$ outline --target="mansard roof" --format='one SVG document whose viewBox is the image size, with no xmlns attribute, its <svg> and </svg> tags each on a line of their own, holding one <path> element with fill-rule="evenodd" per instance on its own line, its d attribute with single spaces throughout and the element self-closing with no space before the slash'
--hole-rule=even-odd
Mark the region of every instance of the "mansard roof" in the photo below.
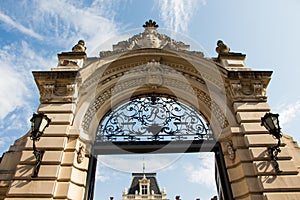
<svg viewBox="0 0 300 200">
<path fill-rule="evenodd" d="M 156 177 L 156 173 L 132 173 L 132 177 L 133 177 L 131 185 L 129 189 L 128 190 L 128 194 L 135 194 L 135 191 L 138 191 L 138 193 L 140 192 L 139 181 L 140 180 L 144 178 L 145 175 L 146 179 L 150 180 L 150 192 L 153 191 L 154 191 L 155 194 L 161 194 Z"/>
</svg>

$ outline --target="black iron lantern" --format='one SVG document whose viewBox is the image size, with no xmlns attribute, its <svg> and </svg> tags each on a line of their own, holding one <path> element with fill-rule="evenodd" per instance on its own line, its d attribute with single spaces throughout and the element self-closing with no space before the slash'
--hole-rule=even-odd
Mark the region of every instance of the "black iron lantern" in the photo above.
<svg viewBox="0 0 300 200">
<path fill-rule="evenodd" d="M 279 123 L 279 118 L 278 120 L 279 114 L 274 114 L 269 112 L 267 113 L 266 113 L 264 117 L 261 118 L 261 125 L 265 127 L 276 139 L 280 139 L 282 137 L 280 129 L 281 129 Z"/>
<path fill-rule="evenodd" d="M 38 141 L 41 136 L 43 133 L 46 127 L 48 127 L 51 121 L 45 114 L 41 113 L 36 114 L 34 113 L 30 121 L 32 122 L 32 128 L 31 135 L 31 139 L 34 140 Z"/>
<path fill-rule="evenodd" d="M 277 173 L 280 173 L 281 171 L 279 167 L 279 165 L 277 161 L 278 159 L 278 153 L 282 152 L 281 151 L 280 147 L 281 143 L 281 136 L 282 138 L 281 129 L 279 123 L 279 118 L 278 120 L 279 114 L 275 114 L 268 112 L 270 113 L 266 113 L 261 119 L 261 125 L 265 127 L 269 132 L 271 134 L 275 137 L 278 141 L 277 145 L 269 147 L 268 148 L 268 153 L 269 155 L 274 168 Z"/>
<path fill-rule="evenodd" d="M 51 121 L 45 114 L 41 113 L 36 114 L 34 113 L 30 121 L 31 121 L 32 125 L 31 129 L 31 133 L 30 137 L 32 141 L 33 139 L 33 153 L 36 159 L 36 164 L 33 173 L 32 177 L 37 177 L 38 173 L 41 163 L 42 158 L 44 153 L 44 150 L 38 150 L 36 147 L 35 142 L 39 140 L 43 133 L 46 127 L 48 127 Z"/>
</svg>

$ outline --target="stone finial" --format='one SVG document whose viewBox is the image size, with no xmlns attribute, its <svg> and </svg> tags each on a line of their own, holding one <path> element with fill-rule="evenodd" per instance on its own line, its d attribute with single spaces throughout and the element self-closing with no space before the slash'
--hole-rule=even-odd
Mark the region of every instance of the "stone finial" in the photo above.
<svg viewBox="0 0 300 200">
<path fill-rule="evenodd" d="M 154 28 L 158 28 L 159 27 L 157 23 L 156 25 L 156 22 L 151 20 L 151 18 L 148 22 L 147 20 L 143 26 L 145 28 L 150 28 L 150 27 Z"/>
<path fill-rule="evenodd" d="M 72 52 L 84 52 L 85 54 L 86 50 L 86 49 L 84 40 L 79 40 L 77 44 L 72 48 Z"/>
<path fill-rule="evenodd" d="M 217 43 L 216 51 L 218 54 L 225 53 L 229 53 L 230 52 L 230 48 L 226 45 L 224 44 L 222 40 L 218 40 Z"/>
</svg>

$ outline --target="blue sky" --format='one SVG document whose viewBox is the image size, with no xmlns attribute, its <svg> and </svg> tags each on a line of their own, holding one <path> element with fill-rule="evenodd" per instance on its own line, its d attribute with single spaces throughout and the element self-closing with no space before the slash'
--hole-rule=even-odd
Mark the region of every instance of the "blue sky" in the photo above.
<svg viewBox="0 0 300 200">
<path fill-rule="evenodd" d="M 113 1 L 105 0 L 86 1 L 76 0 L 62 0 L 10 1 L 0 0 L 0 135 L 0 152 L 6 151 L 13 142 L 28 131 L 30 126 L 29 120 L 33 112 L 37 111 L 39 96 L 31 72 L 35 70 L 48 70 L 56 66 L 57 60 L 56 54 L 70 49 L 80 39 L 84 39 L 86 43 L 88 56 L 97 56 L 100 50 L 106 50 L 119 40 L 123 40 L 131 34 L 136 34 L 143 31 L 142 24 L 150 18 L 156 21 L 160 26 L 159 31 L 164 31 L 172 33 L 179 33 L 185 37 L 175 38 L 191 44 L 192 48 L 205 51 L 207 56 L 215 57 L 216 40 L 221 39 L 230 47 L 233 52 L 241 52 L 247 54 L 246 61 L 247 65 L 256 70 L 274 70 L 267 92 L 268 98 L 272 111 L 280 114 L 280 120 L 283 131 L 289 135 L 293 136 L 295 140 L 300 141 L 299 127 L 300 121 L 299 65 L 300 27 L 300 0 L 253 0 L 249 1 L 229 0 L 192 0 L 188 1 L 180 0 L 154 0 L 150 1 L 132 0 L 117 0 Z M 211 155 L 196 154 L 181 156 L 157 157 L 153 160 L 151 155 L 144 156 L 147 171 L 157 170 L 160 187 L 166 187 L 169 199 L 174 199 L 174 195 L 181 194 L 183 199 L 194 199 L 198 196 L 202 199 L 208 199 L 214 195 L 213 180 L 211 176 L 203 177 L 202 174 L 211 174 L 213 166 L 206 165 L 213 164 Z M 106 163 L 104 158 L 98 168 L 96 193 L 99 199 L 108 199 L 111 194 L 120 200 L 122 190 L 130 184 L 130 175 L 129 171 L 142 169 L 142 156 L 137 156 L 126 160 L 134 159 L 135 168 L 117 169 Z M 162 161 L 169 161 L 160 166 L 155 164 Z M 184 184 L 191 191 L 182 190 Z M 115 158 L 118 161 L 125 158 Z M 175 37 L 180 34 L 171 34 Z"/>
</svg>

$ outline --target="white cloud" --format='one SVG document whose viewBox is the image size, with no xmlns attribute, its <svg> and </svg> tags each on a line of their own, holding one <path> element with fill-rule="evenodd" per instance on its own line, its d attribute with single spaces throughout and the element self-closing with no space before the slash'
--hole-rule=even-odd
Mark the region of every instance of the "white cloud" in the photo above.
<svg viewBox="0 0 300 200">
<path fill-rule="evenodd" d="M 280 114 L 279 119 L 280 117 L 280 125 L 283 126 L 291 122 L 300 115 L 300 101 L 297 101 L 297 102 L 289 104 L 281 104 L 281 105 L 278 109 L 278 113 Z"/>
<path fill-rule="evenodd" d="M 31 29 L 27 28 L 21 24 L 15 21 L 7 15 L 4 15 L 6 14 L 0 12 L 0 20 L 7 24 L 8 25 L 13 27 L 25 34 L 40 40 L 44 39 L 43 38 L 41 35 L 35 32 Z"/>
<path fill-rule="evenodd" d="M 184 173 L 186 174 L 187 180 L 193 183 L 199 184 L 203 184 L 209 186 L 215 187 L 214 174 L 215 174 L 214 169 L 214 157 L 209 153 L 201 153 L 199 156 L 199 161 L 195 163 L 191 163 L 189 162 L 184 163 Z"/>
<path fill-rule="evenodd" d="M 177 1 L 169 0 L 158 0 L 158 4 L 160 9 L 161 16 L 164 23 L 167 28 L 175 31 L 176 32 L 183 32 L 183 33 L 187 32 L 189 23 L 193 14 L 194 13 L 195 13 L 199 5 L 199 1 L 195 1 L 191 0 L 190 1 L 182 0 L 175 0 Z M 207 4 L 205 0 L 201 2 L 203 5 Z"/>
<path fill-rule="evenodd" d="M 87 51 L 90 56 L 98 55 L 99 48 L 104 48 L 100 45 L 105 41 L 117 35 L 118 30 L 116 25 L 113 20 L 114 7 L 112 1 L 94 1 L 90 6 L 86 5 L 84 7 L 80 1 L 62 1 L 58 0 L 54 1 L 41 0 L 36 2 L 38 7 L 35 14 L 40 16 L 35 23 L 37 25 L 36 29 L 40 30 L 52 40 L 58 44 L 71 50 L 72 46 L 80 39 L 84 39 L 86 41 Z M 47 24 L 47 29 L 45 30 L 38 24 Z"/>
<path fill-rule="evenodd" d="M 104 170 L 102 170 L 98 167 L 97 166 L 96 175 L 96 181 L 103 182 L 105 182 L 109 180 L 110 179 L 108 176 L 102 175 L 104 174 L 103 171 Z"/>
<path fill-rule="evenodd" d="M 165 154 L 166 155 L 160 154 L 149 154 L 141 156 L 135 155 L 137 154 L 131 154 L 133 155 L 111 156 L 113 155 L 105 156 L 98 156 L 98 161 L 103 165 L 109 168 L 113 169 L 117 171 L 130 173 L 135 172 L 142 172 L 143 170 L 143 166 L 145 166 L 145 172 L 157 172 L 160 170 L 169 170 L 173 168 L 172 164 L 182 155 L 176 154 L 169 155 Z"/>
<path fill-rule="evenodd" d="M 35 109 L 32 104 L 32 100 L 37 100 L 38 98 L 35 87 L 33 78 L 30 70 L 37 69 L 43 69 L 52 64 L 54 64 L 52 59 L 48 58 L 44 55 L 36 52 L 24 41 L 20 43 L 14 43 L 10 45 L 5 46 L 0 49 L 0 58 L 1 62 L 0 75 L 0 106 L 1 108 L 0 113 L 0 117 L 1 123 L 5 123 L 8 125 L 5 129 L 15 129 L 21 127 L 23 123 L 18 123 L 24 117 L 26 117 L 22 115 L 25 114 L 28 118 L 28 113 L 32 113 Z M 6 117 L 11 113 L 11 114 L 5 121 L 1 121 Z M 18 113 L 12 113 L 12 112 L 18 110 Z"/>
</svg>

